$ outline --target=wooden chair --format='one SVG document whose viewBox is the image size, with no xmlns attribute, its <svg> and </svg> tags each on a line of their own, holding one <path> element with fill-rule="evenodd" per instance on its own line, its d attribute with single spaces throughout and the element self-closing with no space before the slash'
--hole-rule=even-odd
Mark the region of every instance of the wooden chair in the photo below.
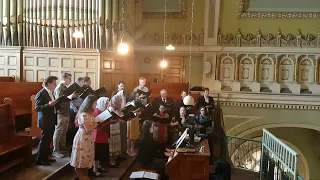
<svg viewBox="0 0 320 180">
<path fill-rule="evenodd" d="M 5 171 L 12 167 L 20 164 L 24 164 L 26 165 L 30 163 L 32 154 L 32 149 L 31 145 L 32 141 L 31 136 L 23 136 L 15 135 L 14 132 L 15 125 L 14 120 L 14 112 L 12 107 L 13 101 L 9 98 L 5 98 L 3 102 L 0 106 L 0 130 L 1 134 L 0 139 L 0 173 Z"/>
<path fill-rule="evenodd" d="M 31 105 L 31 113 L 32 117 L 31 130 L 31 135 L 32 137 L 36 137 L 40 138 L 41 136 L 41 129 L 37 127 L 37 122 L 38 114 L 35 109 L 35 95 L 33 95 L 30 97 Z"/>
</svg>

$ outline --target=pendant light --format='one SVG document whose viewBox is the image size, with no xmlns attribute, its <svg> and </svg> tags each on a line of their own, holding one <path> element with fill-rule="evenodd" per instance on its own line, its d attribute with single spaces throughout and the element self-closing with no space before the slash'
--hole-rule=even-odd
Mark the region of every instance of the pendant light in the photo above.
<svg viewBox="0 0 320 180">
<path fill-rule="evenodd" d="M 189 72 L 188 79 L 189 77 L 188 90 L 188 94 L 183 100 L 184 105 L 190 106 L 194 105 L 195 100 L 194 99 L 190 94 L 191 84 L 191 73 L 192 67 L 191 69 L 192 63 L 191 65 L 192 61 L 192 50 L 193 34 L 194 18 L 194 0 L 192 0 L 192 9 L 191 22 L 191 26 L 190 30 L 191 28 L 190 40 L 189 59 L 189 70 L 188 74 Z"/>
<path fill-rule="evenodd" d="M 118 46 L 118 53 L 122 55 L 124 55 L 128 54 L 129 50 L 129 46 L 125 43 L 123 42 L 124 32 L 124 24 L 125 8 L 125 4 L 124 0 L 122 0 L 122 13 L 121 28 L 121 38 L 120 42 Z"/>
</svg>

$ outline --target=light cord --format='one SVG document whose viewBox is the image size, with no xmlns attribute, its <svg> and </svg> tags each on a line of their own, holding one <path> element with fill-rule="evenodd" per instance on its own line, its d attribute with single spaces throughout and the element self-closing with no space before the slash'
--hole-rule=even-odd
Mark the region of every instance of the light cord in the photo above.
<svg viewBox="0 0 320 180">
<path fill-rule="evenodd" d="M 122 43 L 124 35 L 124 21 L 125 9 L 124 5 L 125 7 L 125 3 L 124 0 L 122 0 L 122 13 L 121 28 L 121 43 Z"/>
<path fill-rule="evenodd" d="M 194 18 L 194 0 L 192 2 L 192 7 L 191 22 L 191 27 L 190 42 L 190 49 L 189 54 L 190 52 L 189 61 L 189 76 L 188 74 L 189 78 L 189 88 L 188 92 L 190 95 L 191 83 L 191 71 L 192 67 L 191 69 L 192 57 L 192 48 L 193 38 L 193 34 Z"/>
<path fill-rule="evenodd" d="M 162 58 L 164 62 L 164 58 L 166 43 L 166 28 L 167 14 L 167 0 L 165 0 L 164 7 L 165 5 L 164 20 L 164 29 L 163 44 L 164 42 L 163 47 L 163 58 Z"/>
</svg>

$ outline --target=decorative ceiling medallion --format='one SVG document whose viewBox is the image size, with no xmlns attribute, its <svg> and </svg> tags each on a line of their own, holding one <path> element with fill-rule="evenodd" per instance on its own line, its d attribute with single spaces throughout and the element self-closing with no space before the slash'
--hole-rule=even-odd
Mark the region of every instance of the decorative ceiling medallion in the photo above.
<svg viewBox="0 0 320 180">
<path fill-rule="evenodd" d="M 238 9 L 238 17 L 241 18 L 284 18 L 303 19 L 313 19 L 320 18 L 320 12 L 266 12 L 246 11 L 248 10 L 249 2 L 251 0 L 239 0 Z"/>
</svg>

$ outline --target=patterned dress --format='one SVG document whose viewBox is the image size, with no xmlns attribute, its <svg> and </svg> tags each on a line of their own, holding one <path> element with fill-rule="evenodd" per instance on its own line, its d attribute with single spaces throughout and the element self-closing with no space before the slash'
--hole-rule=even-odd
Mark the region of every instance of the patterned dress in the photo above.
<svg viewBox="0 0 320 180">
<path fill-rule="evenodd" d="M 87 113 L 81 113 L 78 118 L 79 129 L 78 130 L 74 138 L 71 157 L 70 164 L 72 166 L 76 168 L 91 168 L 93 164 L 94 160 L 94 140 L 93 131 L 87 132 L 84 127 L 84 123 L 88 123 L 91 125 L 95 124 L 94 120 L 94 116 Z"/>
<path fill-rule="evenodd" d="M 136 117 L 127 122 L 127 133 L 128 139 L 135 141 L 139 139 L 140 135 L 140 129 L 139 120 L 139 116 L 136 116 Z"/>
</svg>

